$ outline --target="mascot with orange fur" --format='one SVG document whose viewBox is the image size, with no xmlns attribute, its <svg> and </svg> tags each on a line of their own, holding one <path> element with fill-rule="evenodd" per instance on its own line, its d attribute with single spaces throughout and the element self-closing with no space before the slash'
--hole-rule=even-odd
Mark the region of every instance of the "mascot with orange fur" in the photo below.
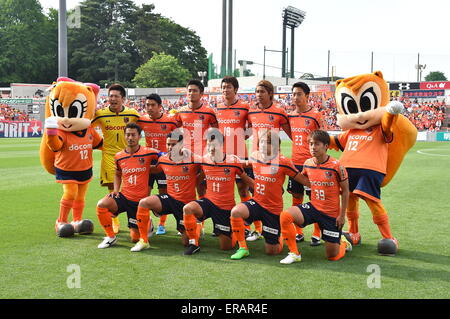
<svg viewBox="0 0 450 319">
<path fill-rule="evenodd" d="M 57 183 L 61 183 L 63 188 L 63 195 L 60 201 L 60 207 L 59 216 L 55 225 L 56 234 L 61 237 L 71 237 L 74 233 L 85 234 L 93 233 L 93 222 L 87 219 L 83 221 L 82 216 L 85 204 L 85 197 L 92 174 L 93 159 L 92 154 L 93 149 L 101 148 L 103 141 L 101 137 L 91 126 L 91 120 L 94 115 L 97 102 L 97 96 L 100 88 L 94 84 L 77 82 L 69 78 L 58 78 L 56 82 L 52 85 L 50 93 L 46 99 L 45 120 L 45 131 L 41 142 L 40 151 L 41 164 L 51 174 L 55 175 Z M 69 214 L 72 209 L 72 223 L 68 222 Z"/>
<path fill-rule="evenodd" d="M 337 81 L 335 94 L 338 111 L 337 122 L 344 132 L 339 135 L 332 137 L 330 147 L 343 152 L 340 161 L 347 170 L 349 178 L 350 194 L 347 212 L 347 216 L 349 224 L 349 232 L 344 234 L 351 243 L 356 245 L 362 242 L 358 227 L 359 209 L 358 205 L 359 197 L 363 199 L 369 207 L 373 217 L 373 222 L 377 225 L 383 239 L 378 242 L 378 253 L 382 255 L 396 255 L 398 248 L 398 242 L 391 232 L 388 215 L 381 201 L 381 188 L 389 183 L 398 169 L 406 153 L 416 142 L 417 130 L 411 122 L 401 114 L 404 108 L 402 103 L 395 101 L 389 102 L 389 90 L 381 72 L 377 71 L 371 74 L 364 74 Z"/>
</svg>

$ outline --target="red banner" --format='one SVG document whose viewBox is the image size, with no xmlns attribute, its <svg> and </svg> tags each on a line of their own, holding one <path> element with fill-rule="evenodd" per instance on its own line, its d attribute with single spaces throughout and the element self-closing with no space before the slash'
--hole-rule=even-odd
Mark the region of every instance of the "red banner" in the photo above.
<svg viewBox="0 0 450 319">
<path fill-rule="evenodd" d="M 32 121 L 23 122 L 15 121 L 0 121 L 0 138 L 19 138 L 38 137 L 42 137 L 42 125 L 41 121 Z"/>
<path fill-rule="evenodd" d="M 450 82 L 446 81 L 441 81 L 443 82 L 421 82 L 420 85 L 420 89 L 423 90 L 443 90 L 450 89 Z"/>
</svg>

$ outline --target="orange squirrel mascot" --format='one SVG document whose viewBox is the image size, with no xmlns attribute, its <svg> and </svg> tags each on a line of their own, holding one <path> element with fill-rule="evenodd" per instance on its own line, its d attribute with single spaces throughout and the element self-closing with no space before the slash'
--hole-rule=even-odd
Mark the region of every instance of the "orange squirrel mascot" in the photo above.
<svg viewBox="0 0 450 319">
<path fill-rule="evenodd" d="M 332 137 L 330 147 L 343 152 L 340 161 L 347 170 L 349 178 L 350 194 L 347 212 L 347 216 L 349 224 L 349 232 L 344 234 L 351 243 L 356 245 L 362 242 L 358 227 L 358 220 L 359 216 L 358 201 L 360 197 L 366 202 L 373 216 L 373 221 L 377 226 L 383 238 L 378 244 L 378 252 L 382 255 L 396 255 L 398 248 L 398 241 L 391 233 L 387 212 L 381 201 L 381 188 L 389 183 L 398 169 L 406 153 L 415 143 L 417 135 L 417 130 L 407 118 L 400 114 L 404 108 L 401 102 L 395 101 L 389 102 L 389 90 L 381 72 L 377 71 L 371 74 L 364 74 L 337 81 L 335 94 L 338 111 L 337 122 L 344 132 L 337 136 Z"/>
<path fill-rule="evenodd" d="M 91 120 L 94 116 L 97 100 L 97 96 L 100 89 L 97 85 L 89 83 L 84 84 L 62 76 L 52 85 L 50 93 L 46 100 L 45 121 L 45 131 L 41 142 L 40 151 L 41 164 L 50 174 L 54 174 L 57 182 L 63 185 L 63 195 L 60 201 L 60 207 L 59 216 L 55 225 L 56 234 L 61 237 L 71 237 L 74 233 L 89 234 L 93 232 L 93 222 L 87 219 L 83 221 L 82 216 L 85 204 L 85 197 L 92 174 L 93 159 L 92 154 L 93 149 L 101 148 L 103 141 L 101 137 L 91 126 Z M 71 209 L 73 218 L 71 223 L 67 222 Z"/>
</svg>

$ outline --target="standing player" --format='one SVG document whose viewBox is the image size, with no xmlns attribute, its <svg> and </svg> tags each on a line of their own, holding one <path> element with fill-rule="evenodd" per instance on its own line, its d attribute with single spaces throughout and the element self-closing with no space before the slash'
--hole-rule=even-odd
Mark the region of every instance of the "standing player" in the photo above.
<svg viewBox="0 0 450 319">
<path fill-rule="evenodd" d="M 108 89 L 108 98 L 109 106 L 96 111 L 92 124 L 94 126 L 100 126 L 103 134 L 104 144 L 102 153 L 102 157 L 100 177 L 100 182 L 102 186 L 107 186 L 110 193 L 114 188 L 115 165 L 114 158 L 115 154 L 123 150 L 126 146 L 126 142 L 124 136 L 124 127 L 130 122 L 136 122 L 140 116 L 136 110 L 125 107 L 124 104 L 126 100 L 126 92 L 124 87 L 119 84 L 113 84 Z M 119 217 L 113 218 L 113 226 L 115 234 L 119 232 Z"/>
<path fill-rule="evenodd" d="M 297 225 L 303 227 L 312 223 L 318 223 L 322 231 L 322 239 L 327 242 L 325 245 L 327 258 L 333 261 L 338 260 L 345 256 L 346 251 L 350 251 L 352 247 L 342 234 L 342 228 L 345 222 L 345 212 L 347 207 L 349 195 L 349 188 L 346 170 L 338 161 L 327 154 L 327 150 L 330 143 L 330 137 L 326 131 L 316 130 L 310 134 L 308 140 L 310 151 L 313 157 L 304 162 L 302 174 L 308 177 L 311 185 L 311 202 L 289 208 L 288 210 L 282 212 L 280 218 L 283 237 L 285 239 L 290 251 L 287 257 L 279 262 L 283 264 L 289 264 L 301 261 L 301 256 L 297 248 L 295 237 L 295 229 L 292 223 Z M 343 195 L 339 199 L 341 191 Z"/>
<path fill-rule="evenodd" d="M 250 160 L 252 164 L 254 175 L 254 185 L 255 193 L 253 199 L 235 206 L 231 212 L 231 222 L 233 233 L 240 247 L 236 253 L 231 256 L 231 259 L 241 259 L 250 255 L 245 238 L 245 228 L 244 221 L 250 223 L 255 220 L 261 220 L 263 225 L 263 234 L 265 241 L 265 252 L 270 255 L 279 254 L 283 248 L 280 230 L 280 214 L 283 209 L 283 185 L 286 175 L 292 177 L 296 181 L 309 186 L 308 179 L 297 171 L 291 160 L 283 156 L 280 152 L 280 141 L 279 134 L 274 130 L 262 132 L 258 140 L 258 151 L 252 153 Z"/>
<path fill-rule="evenodd" d="M 167 194 L 149 196 L 140 200 L 137 215 L 137 219 L 139 230 L 141 236 L 139 242 L 130 250 L 136 252 L 149 248 L 148 238 L 144 234 L 148 233 L 150 216 L 150 209 L 158 217 L 163 214 L 173 214 L 177 222 L 177 229 L 182 235 L 182 242 L 184 246 L 188 246 L 188 241 L 183 224 L 183 209 L 184 205 L 196 199 L 195 188 L 197 181 L 197 176 L 200 168 L 201 158 L 194 155 L 190 150 L 183 148 L 183 133 L 176 129 L 167 136 L 167 147 L 168 153 L 160 157 L 155 168 L 155 172 L 162 170 L 165 173 L 167 182 Z"/>
<path fill-rule="evenodd" d="M 273 130 L 279 132 L 282 128 L 291 139 L 291 131 L 287 115 L 284 109 L 276 106 L 273 100 L 274 96 L 274 88 L 271 82 L 263 80 L 258 82 L 256 88 L 256 104 L 250 108 L 248 118 L 249 126 L 252 127 L 253 140 L 252 147 L 252 151 L 256 150 L 255 146 L 258 145 L 258 137 L 262 131 Z M 261 222 L 257 220 L 255 223 L 256 230 L 246 240 L 253 241 L 261 238 L 262 228 Z"/>
<path fill-rule="evenodd" d="M 167 135 L 175 129 L 176 129 L 176 123 L 174 119 L 163 112 L 162 101 L 160 95 L 152 93 L 146 97 L 145 104 L 147 114 L 140 117 L 138 123 L 143 129 L 146 141 L 146 146 L 157 150 L 160 152 L 167 152 L 166 141 Z M 150 193 L 155 180 L 157 183 L 159 194 L 163 194 L 167 193 L 166 178 L 163 172 L 156 174 L 151 174 L 149 179 Z M 156 234 L 161 235 L 166 233 L 165 226 L 167 215 L 161 215 Z M 155 165 L 156 161 L 150 164 Z"/>
<path fill-rule="evenodd" d="M 324 126 L 322 114 L 308 105 L 308 100 L 310 92 L 309 86 L 303 82 L 296 82 L 292 88 L 292 101 L 296 108 L 292 113 L 288 115 L 292 134 L 292 160 L 296 168 L 301 172 L 303 169 L 303 163 L 311 157 L 308 142 L 308 135 L 315 130 L 324 128 Z M 290 178 L 287 191 L 292 194 L 293 200 L 292 205 L 297 206 L 303 203 L 304 189 L 302 184 L 297 183 Z M 320 229 L 317 223 L 314 223 L 314 231 L 311 240 L 311 245 L 314 246 L 320 245 Z M 303 231 L 301 227 L 296 227 L 297 233 L 296 239 L 299 243 L 304 240 Z"/>
<path fill-rule="evenodd" d="M 207 149 L 208 153 L 203 157 L 202 166 L 202 170 L 207 182 L 207 190 L 204 198 L 191 202 L 184 206 L 184 223 L 189 241 L 189 245 L 183 254 L 188 255 L 192 255 L 200 250 L 197 228 L 197 220 L 205 220 L 211 217 L 214 224 L 214 233 L 219 236 L 220 249 L 224 250 L 229 250 L 233 248 L 235 242 L 233 242 L 230 220 L 230 211 L 235 206 L 234 195 L 234 186 L 236 176 L 240 176 L 243 184 L 253 186 L 253 180 L 247 176 L 238 157 L 234 155 L 229 155 L 223 152 L 223 135 L 216 129 L 211 128 L 207 132 Z"/>
<path fill-rule="evenodd" d="M 117 240 L 112 225 L 112 217 L 126 211 L 128 218 L 128 226 L 130 230 L 130 235 L 133 242 L 137 242 L 140 238 L 136 220 L 137 207 L 140 200 L 149 195 L 149 187 L 148 182 L 150 170 L 150 163 L 158 159 L 158 152 L 152 148 L 142 147 L 139 145 L 142 129 L 135 123 L 128 123 L 125 128 L 124 134 L 127 145 L 125 149 L 115 155 L 115 163 L 116 167 L 113 191 L 98 202 L 97 207 L 97 215 L 99 220 L 107 235 L 102 242 L 98 246 L 98 248 L 108 248 L 115 244 Z M 147 231 L 144 236 L 149 236 Z"/>
</svg>

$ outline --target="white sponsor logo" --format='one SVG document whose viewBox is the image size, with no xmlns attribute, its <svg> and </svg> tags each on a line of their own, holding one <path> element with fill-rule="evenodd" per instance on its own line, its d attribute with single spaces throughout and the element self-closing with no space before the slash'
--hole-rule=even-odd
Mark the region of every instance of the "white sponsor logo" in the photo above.
<svg viewBox="0 0 450 319">
<path fill-rule="evenodd" d="M 129 218 L 128 221 L 130 224 L 134 224 L 137 225 L 137 220 L 133 218 Z"/>
<path fill-rule="evenodd" d="M 242 122 L 238 119 L 218 119 L 218 123 L 223 124 L 238 124 Z"/>
<path fill-rule="evenodd" d="M 92 149 L 92 144 L 80 144 L 82 145 L 75 144 L 71 144 L 68 149 L 69 151 L 76 150 L 74 151 L 83 150 Z"/>
<path fill-rule="evenodd" d="M 231 178 L 229 177 L 224 177 L 210 176 L 206 176 L 206 180 L 216 181 L 221 182 L 231 181 Z"/>
<path fill-rule="evenodd" d="M 328 182 L 314 181 L 310 181 L 311 185 L 314 186 L 333 186 L 335 185 L 334 182 Z"/>
<path fill-rule="evenodd" d="M 275 183 L 277 179 L 275 178 L 268 177 L 256 174 L 254 174 L 255 179 L 261 180 L 262 181 Z"/>
<path fill-rule="evenodd" d="M 338 238 L 339 238 L 339 232 L 334 232 L 327 230 L 324 229 L 323 232 L 323 234 L 331 237 Z"/>
<path fill-rule="evenodd" d="M 252 127 L 257 128 L 273 128 L 274 126 L 273 124 L 267 123 L 252 123 Z"/>
<path fill-rule="evenodd" d="M 373 139 L 373 137 L 371 136 L 353 135 L 355 136 L 350 136 L 350 140 L 363 140 L 372 141 Z"/>
<path fill-rule="evenodd" d="M 218 224 L 216 224 L 215 227 L 216 228 L 220 230 L 225 232 L 229 232 L 230 231 L 230 227 Z"/>
<path fill-rule="evenodd" d="M 167 133 L 156 133 L 146 132 L 145 135 L 147 137 L 166 137 L 167 135 Z"/>
<path fill-rule="evenodd" d="M 293 132 L 297 132 L 302 133 L 304 132 L 309 133 L 312 131 L 310 129 L 306 128 L 298 128 L 295 127 L 291 128 L 292 133 Z"/>
<path fill-rule="evenodd" d="M 146 167 L 142 167 L 140 168 L 124 168 L 122 171 L 123 174 L 127 174 L 134 173 L 144 172 L 146 171 Z"/>
<path fill-rule="evenodd" d="M 280 232 L 276 229 L 270 228 L 266 226 L 263 226 L 263 231 L 276 235 L 280 234 L 278 233 Z"/>
<path fill-rule="evenodd" d="M 166 178 L 166 180 L 188 180 L 191 178 L 188 176 L 175 176 L 167 175 Z"/>
</svg>

